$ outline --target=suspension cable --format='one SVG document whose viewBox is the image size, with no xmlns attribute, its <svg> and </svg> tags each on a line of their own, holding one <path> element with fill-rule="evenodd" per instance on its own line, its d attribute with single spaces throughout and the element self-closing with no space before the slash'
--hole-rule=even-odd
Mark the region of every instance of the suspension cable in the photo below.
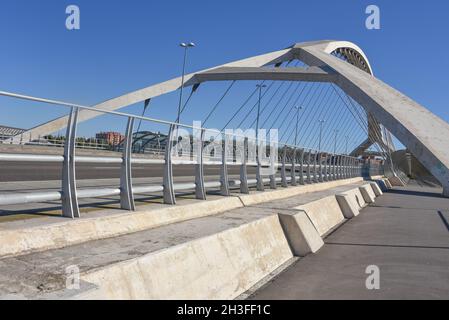
<svg viewBox="0 0 449 320">
<path fill-rule="evenodd" d="M 226 96 L 234 85 L 236 81 L 237 80 L 235 80 L 231 82 L 231 83 L 215 105 L 203 121 L 203 126 L 204 126 L 214 112 Z"/>
</svg>

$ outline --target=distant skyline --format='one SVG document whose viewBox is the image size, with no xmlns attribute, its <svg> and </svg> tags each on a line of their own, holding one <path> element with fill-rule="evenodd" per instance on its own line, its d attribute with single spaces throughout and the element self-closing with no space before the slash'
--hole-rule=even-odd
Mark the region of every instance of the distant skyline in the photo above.
<svg viewBox="0 0 449 320">
<path fill-rule="evenodd" d="M 447 70 L 449 72 L 447 33 L 449 29 L 449 2 L 444 0 L 424 1 L 366 1 L 350 0 L 342 2 L 326 1 L 194 1 L 108 1 L 104 0 L 34 1 L 2 1 L 0 13 L 0 35 L 2 42 L 0 53 L 0 90 L 9 91 L 67 101 L 90 106 L 109 99 L 180 75 L 182 64 L 182 52 L 178 45 L 182 41 L 193 41 L 198 45 L 188 53 L 187 73 L 251 56 L 281 49 L 298 42 L 329 39 L 346 40 L 356 43 L 364 50 L 371 62 L 375 76 L 401 91 L 443 119 L 449 121 Z M 29 128 L 65 114 L 68 110 L 0 98 L 0 125 Z M 211 91 L 195 100 L 184 121 L 202 119 L 216 100 L 221 89 L 211 84 Z M 163 98 L 151 105 L 147 116 L 174 121 L 177 107 L 177 93 Z M 101 119 L 81 124 L 80 131 L 86 137 L 101 131 L 123 131 L 124 123 L 108 116 Z M 70 31 L 65 28 L 65 8 L 72 3 L 80 7 L 81 13 L 81 30 Z M 381 30 L 367 30 L 365 26 L 365 8 L 372 3 L 380 7 L 381 13 Z M 122 109 L 129 113 L 142 114 L 142 103 Z M 222 109 L 208 125 L 219 126 L 221 118 L 227 111 Z M 231 100 L 226 103 L 236 104 L 241 102 Z"/>
</svg>

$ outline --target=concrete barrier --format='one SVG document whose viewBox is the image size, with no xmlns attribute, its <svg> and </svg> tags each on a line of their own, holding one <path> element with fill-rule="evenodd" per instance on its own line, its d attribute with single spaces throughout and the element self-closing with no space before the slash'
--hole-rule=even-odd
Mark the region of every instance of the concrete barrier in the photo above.
<svg viewBox="0 0 449 320">
<path fill-rule="evenodd" d="M 248 206 L 271 201 L 283 199 L 303 194 L 322 191 L 333 188 L 346 185 L 352 184 L 363 181 L 363 178 L 359 177 L 355 178 L 341 180 L 337 180 L 328 182 L 312 184 L 301 185 L 294 187 L 284 188 L 280 188 L 276 190 L 272 190 L 268 192 L 261 192 L 248 195 L 238 195 L 245 206 Z"/>
<path fill-rule="evenodd" d="M 398 177 L 396 176 L 392 176 L 394 177 L 389 177 L 388 180 L 392 186 L 405 186 L 404 182 Z"/>
<path fill-rule="evenodd" d="M 184 206 L 184 210 L 200 210 L 187 216 L 197 215 L 197 219 L 190 219 L 124 235 L 118 238 L 103 239 L 75 246 L 68 246 L 48 252 L 39 252 L 17 258 L 1 258 L 0 263 L 0 296 L 5 292 L 24 298 L 51 299 L 57 298 L 72 299 L 231 299 L 236 298 L 296 256 L 304 256 L 318 251 L 324 243 L 322 238 L 345 220 L 346 215 L 338 197 L 342 198 L 354 217 L 365 204 L 359 184 L 350 186 L 342 186 L 328 190 L 280 200 L 276 206 L 266 203 L 258 206 L 244 207 L 237 197 L 224 198 L 237 200 L 241 205 L 233 204 L 238 207 L 216 215 L 204 214 L 206 207 L 197 206 L 208 202 L 194 202 Z M 82 285 L 79 291 L 66 290 L 60 276 L 68 264 L 79 265 Z M 21 284 L 12 293 L 9 284 L 17 282 Z M 50 290 L 39 290 L 37 284 L 41 284 Z M 32 261 L 41 261 L 37 267 Z M 218 210 L 215 205 L 208 208 Z M 372 190 L 369 182 L 366 186 Z M 182 206 L 168 208 L 178 209 Z M 114 232 L 121 230 L 118 226 Z M 336 196 L 337 191 L 343 193 Z"/>
<path fill-rule="evenodd" d="M 58 248 L 90 241 L 108 238 L 140 231 L 168 224 L 215 214 L 234 209 L 259 203 L 278 200 L 306 193 L 323 190 L 362 181 L 361 177 L 350 179 L 273 190 L 245 195 L 239 195 L 204 201 L 192 201 L 174 206 L 161 205 L 144 207 L 140 207 L 134 212 L 116 210 L 100 212 L 91 217 L 84 217 L 80 219 L 72 220 L 62 218 L 43 218 L 36 222 L 24 221 L 19 225 L 12 223 L 4 223 L 0 225 L 0 257 L 20 255 L 38 251 Z"/>
<path fill-rule="evenodd" d="M 376 197 L 383 195 L 383 193 L 381 189 L 377 183 L 376 182 L 372 182 L 370 183 L 374 193 Z"/>
<path fill-rule="evenodd" d="M 393 187 L 388 178 L 384 178 L 383 180 L 388 189 L 392 189 Z"/>
<path fill-rule="evenodd" d="M 90 272 L 81 276 L 82 280 L 96 285 L 98 289 L 89 291 L 78 296 L 78 298 L 84 299 L 232 299 L 243 293 L 268 274 L 293 257 L 288 243 L 285 237 L 277 215 L 272 215 L 226 231 L 150 254 L 136 259 L 106 266 Z"/>
<path fill-rule="evenodd" d="M 382 192 L 385 192 L 389 190 L 389 189 L 384 179 L 378 179 L 373 181 L 378 185 Z"/>
<path fill-rule="evenodd" d="M 316 253 L 324 244 L 324 243 L 320 235 L 305 211 L 301 211 L 297 212 L 285 212 L 278 214 L 286 237 L 294 255 L 297 256 L 303 257 L 310 253 Z"/>
<path fill-rule="evenodd" d="M 343 214 L 346 219 L 350 219 L 354 217 L 359 215 L 361 209 L 362 209 L 367 205 L 363 197 L 359 188 L 358 187 L 352 189 L 336 195 L 336 199 L 341 209 Z"/>
<path fill-rule="evenodd" d="M 320 236 L 323 236 L 335 227 L 341 223 L 345 220 L 345 218 L 336 199 L 335 195 L 331 195 L 308 203 L 294 208 L 296 209 L 305 211 L 307 215 L 310 219 L 317 231 Z"/>
<path fill-rule="evenodd" d="M 364 200 L 367 204 L 374 203 L 375 201 L 376 196 L 371 186 L 371 184 L 367 184 L 359 187 L 361 193 Z"/>
<path fill-rule="evenodd" d="M 140 231 L 168 224 L 215 214 L 244 206 L 236 196 L 214 200 L 202 201 L 174 206 L 161 206 L 144 209 L 135 212 L 113 213 L 95 217 L 72 220 L 61 218 L 56 219 L 63 222 L 38 223 L 39 225 L 14 227 L 7 228 L 8 223 L 3 223 L 0 232 L 0 257 L 19 255 L 43 250 L 54 249 L 99 239 L 103 239 Z"/>
</svg>

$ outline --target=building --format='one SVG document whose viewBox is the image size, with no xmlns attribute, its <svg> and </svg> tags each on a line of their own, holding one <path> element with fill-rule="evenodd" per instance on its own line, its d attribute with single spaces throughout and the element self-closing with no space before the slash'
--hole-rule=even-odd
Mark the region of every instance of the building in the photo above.
<svg viewBox="0 0 449 320">
<path fill-rule="evenodd" d="M 119 145 L 122 141 L 124 139 L 124 135 L 118 132 L 101 132 L 96 134 L 96 138 L 97 140 L 101 140 L 103 143 L 111 145 Z"/>
</svg>

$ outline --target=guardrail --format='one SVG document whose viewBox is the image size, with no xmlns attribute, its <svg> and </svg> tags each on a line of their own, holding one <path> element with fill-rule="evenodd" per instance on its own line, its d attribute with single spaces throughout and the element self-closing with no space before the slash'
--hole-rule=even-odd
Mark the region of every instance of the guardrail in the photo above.
<svg viewBox="0 0 449 320">
<path fill-rule="evenodd" d="M 370 177 L 374 176 L 385 175 L 384 165 L 380 163 L 374 163 L 370 160 L 368 160 L 364 162 L 362 166 L 362 176 L 365 177 Z"/>
<path fill-rule="evenodd" d="M 264 191 L 266 186 L 274 190 L 279 186 L 284 187 L 323 182 L 340 179 L 345 179 L 362 175 L 362 161 L 351 156 L 303 148 L 287 144 L 276 143 L 270 151 L 269 161 L 262 161 L 261 153 L 266 150 L 266 140 L 257 138 L 253 139 L 248 137 L 215 130 L 113 111 L 100 110 L 89 107 L 58 101 L 27 96 L 0 91 L 0 95 L 71 108 L 67 125 L 63 155 L 15 154 L 0 154 L 0 161 L 43 162 L 62 163 L 62 187 L 61 191 L 16 193 L 0 194 L 0 205 L 7 205 L 33 203 L 47 201 L 62 201 L 62 216 L 72 218 L 80 217 L 78 199 L 111 196 L 120 196 L 120 207 L 126 210 L 135 210 L 134 195 L 139 194 L 162 192 L 165 204 L 176 204 L 176 191 L 194 190 L 197 199 L 206 200 L 206 188 L 219 188 L 222 195 L 229 196 L 231 189 L 238 188 L 241 193 L 249 193 L 250 186 L 256 186 L 258 191 Z M 80 110 L 86 110 L 123 117 L 127 119 L 127 123 L 121 158 L 115 157 L 75 156 L 78 116 Z M 162 159 L 133 158 L 132 151 L 133 130 L 135 119 L 169 126 L 168 141 Z M 120 164 L 120 186 L 115 188 L 77 189 L 75 163 L 109 163 Z M 156 164 L 163 165 L 163 181 L 162 185 L 133 186 L 131 169 L 133 164 Z M 198 131 L 200 134 L 193 137 L 197 151 L 181 158 L 177 157 L 178 139 L 177 135 L 180 127 Z M 192 165 L 195 169 L 195 180 L 189 183 L 175 184 L 173 178 L 173 165 Z M 204 181 L 204 167 L 209 165 L 220 165 L 220 181 Z M 214 132 L 221 148 L 220 152 L 216 152 L 217 148 L 213 149 L 213 156 L 205 150 L 213 142 L 205 140 L 205 132 Z M 239 179 L 229 179 L 227 166 L 237 166 L 241 169 Z M 243 147 L 238 154 L 229 156 L 229 149 L 235 147 L 240 140 Z M 256 179 L 248 179 L 247 167 L 256 167 Z M 249 161 L 249 154 L 255 150 L 256 154 L 255 160 Z M 263 168 L 276 168 L 267 175 Z"/>
</svg>

